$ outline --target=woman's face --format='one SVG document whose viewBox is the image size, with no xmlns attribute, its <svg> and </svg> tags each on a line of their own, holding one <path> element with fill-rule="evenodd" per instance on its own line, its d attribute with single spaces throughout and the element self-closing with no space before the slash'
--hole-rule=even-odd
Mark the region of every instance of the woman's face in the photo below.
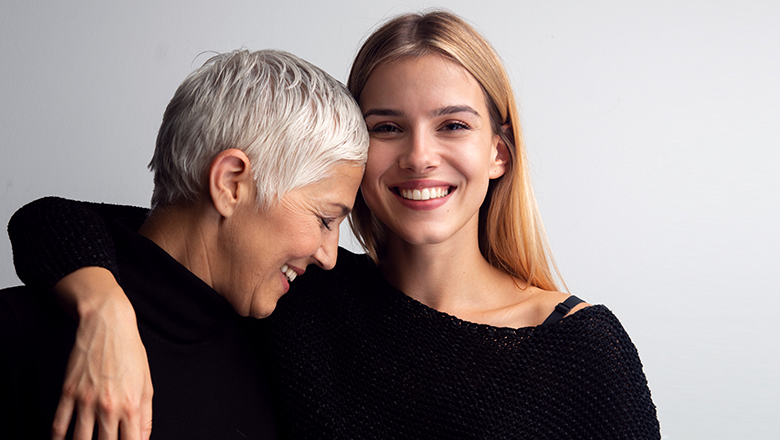
<svg viewBox="0 0 780 440">
<path fill-rule="evenodd" d="M 263 211 L 259 210 L 256 205 L 241 207 L 229 220 L 232 224 L 224 229 L 219 241 L 223 272 L 214 277 L 222 279 L 222 285 L 214 288 L 227 299 L 239 314 L 259 318 L 268 316 L 275 309 L 277 301 L 289 288 L 294 278 L 303 274 L 309 264 L 316 264 L 325 269 L 331 269 L 336 262 L 340 223 L 351 210 L 363 173 L 363 167 L 343 163 L 335 166 L 329 176 L 321 181 L 290 192 L 269 208 Z"/>
<path fill-rule="evenodd" d="M 507 149 L 492 129 L 484 93 L 475 79 L 460 65 L 441 56 L 433 55 L 409 58 L 378 66 L 370 76 L 361 94 L 360 105 L 369 129 L 370 139 L 369 155 L 362 187 L 363 196 L 369 208 L 387 227 L 390 241 L 395 237 L 413 245 L 437 244 L 450 240 L 476 240 L 478 224 L 478 211 L 486 196 L 489 180 L 503 175 Z"/>
</svg>

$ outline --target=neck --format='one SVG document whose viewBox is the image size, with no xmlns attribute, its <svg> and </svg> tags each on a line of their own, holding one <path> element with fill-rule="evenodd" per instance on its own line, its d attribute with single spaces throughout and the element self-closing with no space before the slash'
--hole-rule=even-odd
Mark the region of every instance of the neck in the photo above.
<svg viewBox="0 0 780 440">
<path fill-rule="evenodd" d="M 492 306 L 500 296 L 495 293 L 504 288 L 507 282 L 511 283 L 511 277 L 489 264 L 479 251 L 476 234 L 470 240 L 449 240 L 443 243 L 420 245 L 412 245 L 391 234 L 388 239 L 387 252 L 381 263 L 383 273 L 390 283 L 407 295 L 437 310 L 457 316 L 461 316 L 467 312 Z"/>
<path fill-rule="evenodd" d="M 173 205 L 155 208 L 141 227 L 138 232 L 155 243 L 191 272 L 209 285 L 213 287 L 213 278 L 208 256 L 211 245 L 214 241 L 215 231 L 204 206 L 200 202 L 190 205 Z"/>
</svg>

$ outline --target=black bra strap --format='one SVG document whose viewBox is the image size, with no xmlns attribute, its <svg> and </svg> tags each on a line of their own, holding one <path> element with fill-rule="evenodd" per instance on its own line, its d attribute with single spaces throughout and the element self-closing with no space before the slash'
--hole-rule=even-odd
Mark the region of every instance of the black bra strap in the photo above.
<svg viewBox="0 0 780 440">
<path fill-rule="evenodd" d="M 559 321 L 568 314 L 571 310 L 573 308 L 584 301 L 577 297 L 572 295 L 564 301 L 558 304 L 553 311 L 542 324 L 543 325 L 551 324 Z"/>
</svg>

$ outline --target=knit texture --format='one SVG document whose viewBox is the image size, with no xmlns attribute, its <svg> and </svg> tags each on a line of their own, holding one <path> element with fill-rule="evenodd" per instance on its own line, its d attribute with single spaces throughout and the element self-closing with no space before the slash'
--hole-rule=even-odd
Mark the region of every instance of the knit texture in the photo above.
<svg viewBox="0 0 780 440">
<path fill-rule="evenodd" d="M 127 206 L 80 202 L 54 197 L 45 197 L 32 202 L 19 209 L 8 222 L 8 233 L 12 242 L 14 263 L 18 277 L 28 286 L 47 290 L 66 275 L 82 267 L 91 266 L 100 266 L 110 270 L 118 280 L 119 275 L 114 244 L 105 222 L 97 212 L 105 214 L 109 218 L 145 216 L 145 209 Z"/>
<path fill-rule="evenodd" d="M 518 329 L 500 328 L 466 322 L 428 307 L 392 288 L 366 257 L 341 250 L 336 270 L 330 274 L 311 267 L 297 286 L 280 301 L 276 311 L 259 324 L 265 329 L 260 333 L 273 361 L 274 393 L 284 435 L 289 438 L 390 438 L 569 439 L 660 439 L 658 420 L 636 348 L 615 316 L 604 306 L 590 306 L 554 324 Z"/>
<path fill-rule="evenodd" d="M 616 317 L 605 306 L 590 306 L 552 325 L 512 329 L 469 323 L 427 307 L 390 286 L 367 257 L 340 249 L 337 267 L 329 273 L 313 267 L 295 281 L 270 317 L 257 322 L 255 334 L 268 360 L 279 429 L 285 438 L 424 439 L 478 438 L 485 439 L 660 439 L 656 413 L 636 349 Z M 15 250 L 21 235 L 38 233 L 37 227 L 49 228 L 53 237 L 74 225 L 44 224 L 29 215 L 11 237 Z M 91 205 L 106 217 L 114 207 Z M 15 259 L 18 272 L 20 262 L 35 261 L 43 256 Z M 95 258 L 88 263 L 106 267 L 112 263 Z M 40 266 L 27 268 L 33 276 L 41 277 Z"/>
</svg>

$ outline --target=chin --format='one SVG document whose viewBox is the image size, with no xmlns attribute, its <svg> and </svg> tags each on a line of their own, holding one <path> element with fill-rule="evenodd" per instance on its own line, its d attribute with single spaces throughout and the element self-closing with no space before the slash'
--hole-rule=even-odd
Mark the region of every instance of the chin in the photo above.
<svg viewBox="0 0 780 440">
<path fill-rule="evenodd" d="M 415 230 L 400 234 L 396 234 L 399 238 L 408 244 L 413 245 L 432 245 L 444 242 L 449 236 L 439 231 L 435 231 Z"/>
<path fill-rule="evenodd" d="M 275 304 L 269 307 L 267 306 L 253 308 L 248 315 L 253 318 L 260 319 L 265 318 L 271 315 L 275 309 Z"/>
<path fill-rule="evenodd" d="M 266 318 L 272 314 L 276 308 L 278 299 L 282 296 L 280 295 L 272 300 L 267 300 L 256 303 L 250 304 L 250 309 L 248 315 L 253 318 L 260 319 Z"/>
</svg>

